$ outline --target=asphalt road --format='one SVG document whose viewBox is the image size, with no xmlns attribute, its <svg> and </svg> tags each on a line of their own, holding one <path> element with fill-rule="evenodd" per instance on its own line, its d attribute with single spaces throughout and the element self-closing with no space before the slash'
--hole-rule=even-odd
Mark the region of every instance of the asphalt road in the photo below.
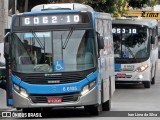
<svg viewBox="0 0 160 120">
<path fill-rule="evenodd" d="M 151 86 L 151 88 L 147 89 L 142 86 L 144 85 L 118 85 L 112 99 L 112 105 L 111 112 L 103 112 L 98 116 L 91 116 L 87 113 L 84 112 L 83 108 L 79 108 L 73 109 L 75 108 L 56 109 L 52 110 L 49 114 L 49 111 L 46 111 L 43 115 L 44 118 L 42 119 L 54 119 L 52 118 L 61 119 L 85 119 L 99 119 L 99 117 L 106 120 L 106 119 L 110 118 L 106 116 L 111 116 L 111 117 L 111 120 L 115 118 L 112 117 L 117 116 L 117 117 L 122 115 L 119 114 L 123 113 L 122 114 L 126 115 L 130 113 L 133 113 L 133 111 L 138 111 L 136 112 L 140 113 L 143 111 L 151 111 L 156 114 L 157 112 L 155 111 L 160 111 L 160 68 L 160 64 L 159 62 L 156 79 L 156 84 Z M 0 89 L 0 109 L 4 109 L 7 108 L 5 104 L 5 91 L 4 91 Z M 154 116 L 154 117 L 154 120 L 159 119 Z M 123 118 L 117 118 L 120 120 Z M 122 119 L 125 120 L 127 120 L 127 118 Z M 160 115 L 160 112 L 157 114 Z M 140 118 L 136 118 L 136 120 L 138 119 Z M 143 120 L 142 117 L 141 120 Z M 123 112 L 126 111 L 128 112 Z"/>
</svg>

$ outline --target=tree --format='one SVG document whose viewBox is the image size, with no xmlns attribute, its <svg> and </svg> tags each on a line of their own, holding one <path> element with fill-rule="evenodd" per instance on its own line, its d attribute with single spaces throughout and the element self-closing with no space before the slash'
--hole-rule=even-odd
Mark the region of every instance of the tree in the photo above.
<svg viewBox="0 0 160 120">
<path fill-rule="evenodd" d="M 116 4 L 115 2 L 114 7 L 115 8 L 113 14 L 113 16 L 118 17 L 119 16 L 123 16 L 126 12 L 126 11 L 128 8 L 128 0 L 116 0 Z"/>
<path fill-rule="evenodd" d="M 110 13 L 114 16 L 121 16 L 126 13 L 127 8 L 126 7 L 128 3 L 128 0 L 103 0 L 93 1 L 87 0 L 90 1 L 86 3 L 90 5 L 94 8 L 94 10 L 101 12 L 105 12 Z"/>
<path fill-rule="evenodd" d="M 160 0 L 129 0 L 129 6 L 130 6 L 134 8 L 141 8 L 145 6 L 143 5 L 146 5 L 152 7 L 157 4 L 158 4 L 158 1 Z"/>
</svg>

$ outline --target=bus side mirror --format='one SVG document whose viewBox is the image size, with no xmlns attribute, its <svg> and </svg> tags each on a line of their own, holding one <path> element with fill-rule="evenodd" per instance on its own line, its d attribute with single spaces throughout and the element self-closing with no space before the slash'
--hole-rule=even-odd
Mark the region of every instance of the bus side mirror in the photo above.
<svg viewBox="0 0 160 120">
<path fill-rule="evenodd" d="M 154 40 L 153 36 L 151 36 L 151 44 L 155 44 L 155 38 Z"/>
<path fill-rule="evenodd" d="M 98 49 L 104 49 L 104 40 L 102 36 L 101 37 L 99 33 L 97 33 L 97 37 L 98 45 Z"/>
<path fill-rule="evenodd" d="M 97 41 L 99 41 L 98 44 L 98 48 L 100 49 L 104 49 L 104 40 L 102 36 L 100 36 L 100 40 Z"/>
<path fill-rule="evenodd" d="M 4 57 L 7 58 L 5 57 L 9 56 L 9 42 L 5 42 L 4 45 Z"/>
<path fill-rule="evenodd" d="M 9 56 L 10 52 L 9 45 L 9 40 L 11 35 L 9 31 L 7 34 L 6 32 L 6 35 L 4 37 L 4 56 L 5 58 Z"/>
</svg>

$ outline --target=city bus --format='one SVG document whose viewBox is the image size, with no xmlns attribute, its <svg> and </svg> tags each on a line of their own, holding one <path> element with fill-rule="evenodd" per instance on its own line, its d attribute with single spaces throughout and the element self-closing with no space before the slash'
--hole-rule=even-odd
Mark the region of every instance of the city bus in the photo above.
<svg viewBox="0 0 160 120">
<path fill-rule="evenodd" d="M 111 99 L 115 89 L 114 57 L 112 27 L 112 19 L 110 14 L 106 13 L 95 12 L 91 7 L 83 4 L 74 3 L 66 4 L 47 4 L 35 6 L 31 12 L 27 12 L 15 15 L 12 18 L 11 28 L 4 37 L 4 54 L 6 62 L 7 75 L 7 104 L 16 108 L 21 109 L 26 112 L 37 109 L 43 110 L 57 107 L 84 107 L 85 110 L 92 114 L 97 115 L 101 111 L 107 111 L 111 109 Z"/>
<path fill-rule="evenodd" d="M 122 18 L 117 18 L 112 21 L 112 29 L 114 45 L 115 65 L 115 79 L 116 83 L 124 83 L 122 84 L 129 83 L 143 83 L 145 88 L 150 88 L 151 84 L 155 84 L 155 78 L 154 80 L 158 57 L 158 39 L 157 41 L 158 35 L 158 25 L 157 20 L 150 19 L 139 17 L 133 17 L 129 18 L 125 17 L 120 17 Z"/>
</svg>

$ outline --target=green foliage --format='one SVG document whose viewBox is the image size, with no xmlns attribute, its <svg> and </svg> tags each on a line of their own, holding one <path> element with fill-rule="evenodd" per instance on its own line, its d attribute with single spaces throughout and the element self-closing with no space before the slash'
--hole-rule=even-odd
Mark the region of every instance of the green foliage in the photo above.
<svg viewBox="0 0 160 120">
<path fill-rule="evenodd" d="M 114 5 L 115 11 L 114 9 L 113 16 L 115 16 L 115 17 L 124 15 L 126 13 L 127 7 L 126 9 L 128 2 L 128 0 L 116 0 L 116 3 Z"/>
<path fill-rule="evenodd" d="M 152 0 L 147 3 L 151 6 L 155 6 L 154 5 L 158 4 L 158 0 Z"/>
<path fill-rule="evenodd" d="M 93 2 L 88 4 L 91 5 L 94 9 L 95 11 L 104 12 L 106 12 L 113 13 L 114 9 L 114 4 L 113 0 L 100 0 L 97 2 Z"/>
<path fill-rule="evenodd" d="M 151 6 L 151 7 L 159 3 L 158 0 L 129 0 L 129 6 L 130 6 L 134 8 L 139 8 L 143 7 L 143 5 Z"/>
<path fill-rule="evenodd" d="M 129 0 L 83 0 L 81 2 L 83 1 L 83 3 L 87 4 L 94 8 L 95 11 L 104 12 L 110 13 L 114 16 L 120 16 L 124 14 L 125 12 L 125 6 L 127 5 L 127 1 Z"/>
</svg>

